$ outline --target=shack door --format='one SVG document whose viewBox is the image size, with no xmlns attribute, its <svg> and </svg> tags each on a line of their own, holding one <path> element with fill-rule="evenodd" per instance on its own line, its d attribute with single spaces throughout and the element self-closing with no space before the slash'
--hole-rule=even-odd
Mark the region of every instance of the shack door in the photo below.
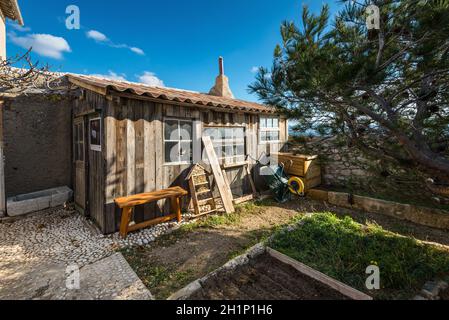
<svg viewBox="0 0 449 320">
<path fill-rule="evenodd" d="M 83 117 L 74 119 L 74 130 L 73 134 L 74 140 L 74 149 L 75 175 L 75 193 L 74 197 L 76 208 L 84 214 L 86 214 L 86 172 L 87 174 L 86 165 L 86 154 L 85 150 L 86 146 L 85 141 L 85 121 Z"/>
</svg>

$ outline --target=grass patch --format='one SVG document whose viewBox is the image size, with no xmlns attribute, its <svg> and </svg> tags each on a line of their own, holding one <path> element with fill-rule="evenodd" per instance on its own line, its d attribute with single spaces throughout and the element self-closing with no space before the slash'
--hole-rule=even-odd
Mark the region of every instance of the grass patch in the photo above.
<svg viewBox="0 0 449 320">
<path fill-rule="evenodd" d="M 321 213 L 304 219 L 304 225 L 299 226 L 290 232 L 280 231 L 276 233 L 271 244 L 273 248 L 334 278 L 371 295 L 378 299 L 404 299 L 411 298 L 416 292 L 420 290 L 425 282 L 449 274 L 449 253 L 439 248 L 423 244 L 414 239 L 402 236 L 383 230 L 380 226 L 372 224 L 365 226 L 357 223 L 349 217 L 341 219 L 330 213 Z M 374 264 L 380 267 L 381 290 L 375 291 L 368 291 L 365 286 L 367 276 L 365 272 L 367 267 Z"/>
<path fill-rule="evenodd" d="M 239 224 L 244 216 L 258 213 L 265 207 L 273 204 L 272 200 L 264 200 L 260 201 L 253 201 L 241 204 L 235 207 L 235 212 L 228 214 L 216 214 L 207 216 L 192 223 L 181 226 L 178 230 L 182 233 L 185 232 L 191 232 L 198 229 L 205 228 L 217 228 L 221 226 L 226 226 L 235 225 Z"/>
</svg>

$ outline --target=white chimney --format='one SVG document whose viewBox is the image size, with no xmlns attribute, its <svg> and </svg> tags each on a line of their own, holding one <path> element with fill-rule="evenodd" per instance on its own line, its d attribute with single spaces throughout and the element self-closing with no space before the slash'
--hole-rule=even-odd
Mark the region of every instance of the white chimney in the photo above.
<svg viewBox="0 0 449 320">
<path fill-rule="evenodd" d="M 234 96 L 229 86 L 229 79 L 224 74 L 224 61 L 222 57 L 219 57 L 219 75 L 216 79 L 215 86 L 210 90 L 209 94 L 211 95 L 229 98 L 234 99 Z"/>
</svg>

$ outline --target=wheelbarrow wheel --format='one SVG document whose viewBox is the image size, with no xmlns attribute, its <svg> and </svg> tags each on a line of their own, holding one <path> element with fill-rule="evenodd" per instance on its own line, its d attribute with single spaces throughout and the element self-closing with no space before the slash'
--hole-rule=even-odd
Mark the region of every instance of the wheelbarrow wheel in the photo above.
<svg viewBox="0 0 449 320">
<path fill-rule="evenodd" d="M 288 182 L 289 191 L 293 194 L 296 195 L 303 197 L 305 194 L 305 185 L 302 179 L 298 177 L 291 177 Z"/>
</svg>

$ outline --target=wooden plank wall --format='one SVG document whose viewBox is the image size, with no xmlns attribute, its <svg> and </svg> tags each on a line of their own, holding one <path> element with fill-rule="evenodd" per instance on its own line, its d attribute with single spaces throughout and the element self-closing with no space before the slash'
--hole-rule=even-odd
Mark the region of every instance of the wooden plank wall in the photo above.
<svg viewBox="0 0 449 320">
<path fill-rule="evenodd" d="M 89 165 L 88 169 L 89 175 L 87 180 L 88 182 L 88 191 L 89 203 L 88 205 L 90 214 L 93 219 L 98 222 L 103 232 L 105 232 L 104 226 L 106 217 L 103 214 L 103 207 L 105 199 L 104 196 L 105 181 L 104 178 L 104 168 L 103 153 L 98 151 L 91 150 L 89 146 L 88 151 L 88 157 Z M 87 118 L 90 119 L 95 118 L 99 116 L 98 114 L 92 114 Z M 103 122 L 101 125 L 104 126 Z"/>
<path fill-rule="evenodd" d="M 77 99 L 74 100 L 74 105 L 73 112 L 75 117 L 86 115 L 94 113 L 98 110 L 102 110 L 106 102 L 105 97 L 94 92 L 87 90 L 81 90 L 81 96 Z"/>
<path fill-rule="evenodd" d="M 82 97 L 74 101 L 74 108 L 73 115 L 75 119 L 84 116 L 86 125 L 85 126 L 85 159 L 88 163 L 88 176 L 86 180 L 87 187 L 88 209 L 90 215 L 98 224 L 103 232 L 106 232 L 104 227 L 106 218 L 103 212 L 103 208 L 105 200 L 104 195 L 105 182 L 104 175 L 104 135 L 102 138 L 102 152 L 90 150 L 89 139 L 89 119 L 101 116 L 101 113 L 107 103 L 106 99 L 100 95 L 90 91 L 84 91 Z M 104 128 L 104 122 L 100 125 Z M 74 163 L 74 170 L 76 170 L 76 166 Z"/>
<path fill-rule="evenodd" d="M 120 211 L 114 204 L 114 198 L 140 193 L 158 190 L 178 185 L 188 190 L 188 185 L 185 179 L 191 165 L 170 165 L 164 164 L 164 153 L 163 120 L 167 117 L 194 120 L 194 139 L 199 140 L 205 126 L 244 126 L 247 133 L 246 152 L 256 159 L 260 156 L 261 152 L 267 150 L 266 145 L 259 145 L 258 126 L 259 119 L 256 115 L 220 112 L 146 101 L 115 97 L 108 100 L 94 93 L 86 91 L 82 100 L 77 103 L 76 113 L 81 114 L 102 108 L 103 122 L 103 136 L 102 161 L 96 158 L 89 159 L 97 165 L 93 169 L 97 172 L 102 171 L 102 182 L 98 181 L 98 176 L 92 177 L 90 183 L 96 185 L 103 190 L 103 206 L 93 205 L 91 215 L 98 223 L 104 233 L 112 233 L 119 229 Z M 135 215 L 136 223 L 164 215 L 169 211 L 168 205 L 162 201 L 157 204 L 151 204 L 136 209 Z M 227 171 L 228 179 L 231 183 L 231 187 L 235 196 L 252 193 L 248 181 L 240 179 L 244 174 L 241 168 Z M 183 209 L 187 210 L 190 199 L 185 197 L 182 204 Z M 253 170 L 254 177 L 257 178 L 257 170 Z"/>
<path fill-rule="evenodd" d="M 153 191 L 179 185 L 187 190 L 188 186 L 185 180 L 190 165 L 164 165 L 164 158 L 163 119 L 167 117 L 185 118 L 194 120 L 199 118 L 199 113 L 187 108 L 137 100 L 122 99 L 109 102 L 105 111 L 105 125 L 104 130 L 107 141 L 105 154 L 106 164 L 105 178 L 106 177 L 105 202 L 106 227 L 107 233 L 114 232 L 118 228 L 120 212 L 115 206 L 113 200 L 118 197 Z M 161 201 L 157 204 L 151 204 L 136 208 L 135 215 L 136 223 L 161 216 L 169 212 L 169 204 Z M 187 208 L 189 199 L 183 199 L 183 208 Z"/>
</svg>

